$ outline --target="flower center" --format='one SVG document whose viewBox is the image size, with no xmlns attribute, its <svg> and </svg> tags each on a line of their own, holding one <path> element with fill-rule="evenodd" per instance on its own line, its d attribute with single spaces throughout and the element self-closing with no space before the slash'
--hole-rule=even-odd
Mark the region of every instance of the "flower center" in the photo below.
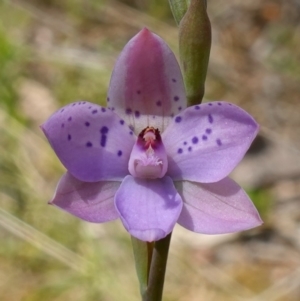
<svg viewBox="0 0 300 301">
<path fill-rule="evenodd" d="M 138 136 L 138 138 L 132 150 L 129 162 L 129 171 L 134 177 L 155 179 L 156 178 L 162 178 L 166 173 L 168 164 L 167 160 L 167 156 L 165 150 L 160 134 L 159 130 L 152 127 L 146 127 Z"/>
</svg>

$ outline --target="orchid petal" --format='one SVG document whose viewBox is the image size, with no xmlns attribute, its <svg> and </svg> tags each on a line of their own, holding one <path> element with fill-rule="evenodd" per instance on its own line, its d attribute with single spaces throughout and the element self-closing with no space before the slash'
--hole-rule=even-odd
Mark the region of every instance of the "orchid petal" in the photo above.
<svg viewBox="0 0 300 301">
<path fill-rule="evenodd" d="M 183 113 L 176 116 L 173 121 L 162 135 L 162 137 L 169 160 L 169 165 L 167 175 L 171 176 L 174 180 L 187 180 L 205 183 L 216 182 L 224 178 L 233 170 L 243 157 L 250 146 L 259 129 L 258 125 L 250 115 L 240 108 L 234 105 L 224 102 L 213 102 L 187 108 Z"/>
<path fill-rule="evenodd" d="M 226 178 L 216 183 L 203 184 L 186 181 L 175 183 L 176 187 L 180 194 L 184 202 L 183 208 L 178 221 L 180 225 L 192 231 L 204 234 L 219 234 L 237 232 L 253 228 L 263 224 L 255 207 L 247 195 L 239 185 L 229 178 Z"/>
<path fill-rule="evenodd" d="M 85 102 L 76 102 L 66 106 L 55 113 L 41 127 L 49 141 L 52 147 L 63 164 L 73 176 L 80 180 L 88 182 L 94 182 L 102 180 L 121 180 L 124 176 L 128 174 L 128 163 L 131 151 L 135 141 L 133 133 L 125 123 L 113 112 L 100 106 L 91 103 Z"/>
<path fill-rule="evenodd" d="M 58 207 L 86 221 L 97 223 L 101 223 L 117 219 L 119 216 L 114 205 L 114 196 L 121 183 L 122 182 L 97 182 L 89 183 L 80 181 L 73 177 L 70 173 L 66 173 L 60 180 L 57 187 L 54 197 L 50 204 Z"/>
<path fill-rule="evenodd" d="M 126 44 L 117 61 L 112 75 L 107 99 L 109 108 L 116 111 L 129 125 L 133 127 L 136 135 L 148 126 L 153 126 L 159 128 L 162 132 L 171 120 L 171 117 L 177 114 L 186 107 L 186 99 L 183 81 L 179 66 L 174 55 L 170 49 L 162 39 L 147 29 L 143 29 Z"/>
<path fill-rule="evenodd" d="M 168 176 L 161 179 L 143 179 L 135 178 L 131 176 L 126 176 L 115 196 L 115 205 L 126 230 L 133 236 L 144 241 L 156 241 L 163 238 L 171 232 L 177 220 L 182 209 L 182 202 L 181 198 L 177 192 L 172 181 Z"/>
</svg>

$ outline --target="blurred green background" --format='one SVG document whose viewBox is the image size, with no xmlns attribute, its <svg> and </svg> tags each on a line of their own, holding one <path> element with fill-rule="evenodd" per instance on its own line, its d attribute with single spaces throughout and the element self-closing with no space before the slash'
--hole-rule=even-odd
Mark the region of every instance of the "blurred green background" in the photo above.
<svg viewBox="0 0 300 301">
<path fill-rule="evenodd" d="M 130 238 L 119 221 L 101 225 L 89 224 L 47 205 L 64 170 L 38 127 L 59 107 L 73 101 L 83 99 L 104 105 L 111 72 L 116 58 L 127 41 L 145 26 L 164 38 L 177 55 L 177 32 L 167 1 L 116 0 L 26 0 L 8 1 L 0 0 L 0 301 L 90 301 L 139 300 L 138 284 L 135 273 Z M 261 134 L 242 163 L 232 175 L 249 193 L 262 215 L 265 223 L 262 227 L 239 234 L 216 236 L 197 235 L 177 226 L 174 232 L 166 278 L 164 301 L 190 301 L 203 300 L 300 301 L 300 130 L 300 2 L 296 0 L 227 0 L 208 0 L 208 8 L 213 30 L 213 42 L 205 96 L 207 100 L 225 99 L 239 105 L 251 113 L 261 123 Z"/>
</svg>

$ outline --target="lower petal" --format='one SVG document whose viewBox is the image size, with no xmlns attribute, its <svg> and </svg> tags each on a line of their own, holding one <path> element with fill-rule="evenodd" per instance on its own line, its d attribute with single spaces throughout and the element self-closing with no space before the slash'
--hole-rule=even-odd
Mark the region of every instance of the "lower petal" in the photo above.
<svg viewBox="0 0 300 301">
<path fill-rule="evenodd" d="M 176 187 L 180 194 L 184 203 L 182 211 L 178 221 L 180 225 L 192 231 L 205 234 L 218 234 L 238 232 L 256 227 L 262 224 L 259 214 L 252 202 L 244 191 L 239 185 L 229 178 L 227 178 L 215 183 L 203 184 L 186 181 L 175 183 Z"/>
<path fill-rule="evenodd" d="M 160 179 L 140 179 L 130 176 L 126 176 L 117 192 L 115 196 L 115 205 L 126 230 L 133 236 L 144 241 L 156 241 L 163 238 L 169 234 L 173 229 L 182 209 L 182 200 L 180 196 L 177 192 L 171 178 L 167 177 Z"/>
<path fill-rule="evenodd" d="M 52 204 L 70 213 L 75 216 L 87 221 L 97 223 L 101 223 L 117 219 L 119 216 L 114 206 L 114 196 L 121 183 L 119 182 L 92 182 L 94 183 L 80 181 L 73 177 L 70 173 L 66 173 L 60 180 L 57 187 L 53 200 L 48 203 Z"/>
</svg>

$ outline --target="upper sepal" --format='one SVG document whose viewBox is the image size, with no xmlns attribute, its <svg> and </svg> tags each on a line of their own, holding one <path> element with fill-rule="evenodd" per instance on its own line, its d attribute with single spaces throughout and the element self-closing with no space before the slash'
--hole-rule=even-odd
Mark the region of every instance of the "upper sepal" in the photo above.
<svg viewBox="0 0 300 301">
<path fill-rule="evenodd" d="M 108 107 L 115 110 L 134 130 L 137 135 L 139 133 L 148 126 L 154 126 L 163 131 L 171 120 L 171 118 L 186 107 L 186 99 L 184 86 L 180 69 L 175 57 L 172 51 L 160 37 L 144 28 L 126 44 L 115 65 L 112 75 L 109 88 L 107 102 Z"/>
</svg>

